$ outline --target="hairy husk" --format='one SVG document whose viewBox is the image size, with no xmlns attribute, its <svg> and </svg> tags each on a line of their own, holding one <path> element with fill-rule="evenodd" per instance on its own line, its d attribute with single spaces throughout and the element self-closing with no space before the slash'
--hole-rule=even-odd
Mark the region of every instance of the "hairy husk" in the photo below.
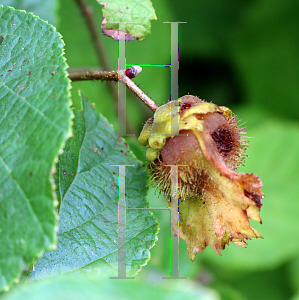
<svg viewBox="0 0 299 300">
<path fill-rule="evenodd" d="M 177 104 L 173 101 L 161 106 L 155 113 L 154 118 L 149 119 L 139 137 L 139 142 L 147 147 L 147 158 L 152 181 L 166 197 L 168 206 L 171 207 L 171 165 L 178 165 L 179 214 L 175 213 L 175 217 L 172 224 L 174 233 L 179 223 L 179 236 L 187 242 L 189 257 L 193 261 L 197 252 L 203 252 L 207 245 L 211 245 L 215 252 L 221 255 L 221 251 L 230 241 L 245 248 L 247 239 L 263 237 L 257 231 L 250 226 L 249 219 L 261 222 L 260 215 L 261 204 L 260 199 L 264 197 L 261 188 L 262 184 L 257 175 L 236 172 L 237 167 L 241 164 L 245 156 L 245 149 L 248 144 L 244 137 L 244 133 L 237 123 L 236 119 L 228 108 L 205 102 L 196 97 L 188 95 L 178 99 L 179 106 L 178 111 L 179 135 L 171 136 L 171 106 Z"/>
</svg>

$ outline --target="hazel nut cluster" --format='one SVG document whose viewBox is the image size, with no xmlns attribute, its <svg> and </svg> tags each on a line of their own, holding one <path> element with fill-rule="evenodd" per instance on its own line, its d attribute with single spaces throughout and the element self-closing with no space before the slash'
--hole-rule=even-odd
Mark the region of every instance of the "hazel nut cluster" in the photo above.
<svg viewBox="0 0 299 300">
<path fill-rule="evenodd" d="M 171 186 L 170 165 L 178 165 L 178 178 L 180 221 L 180 237 L 187 242 L 190 259 L 194 260 L 196 252 L 202 252 L 208 244 L 218 253 L 231 241 L 245 247 L 247 239 L 262 236 L 250 226 L 248 218 L 261 222 L 259 214 L 261 205 L 260 200 L 264 195 L 259 188 L 263 185 L 256 175 L 236 172 L 237 168 L 243 161 L 247 144 L 244 134 L 229 108 L 204 101 L 194 96 L 188 95 L 159 107 L 152 118 L 146 122 L 138 140 L 143 145 L 147 147 L 146 156 L 152 181 L 162 193 L 166 196 L 168 205 L 171 206 Z M 171 136 L 171 108 L 175 103 L 179 103 L 177 116 L 179 135 Z"/>
</svg>

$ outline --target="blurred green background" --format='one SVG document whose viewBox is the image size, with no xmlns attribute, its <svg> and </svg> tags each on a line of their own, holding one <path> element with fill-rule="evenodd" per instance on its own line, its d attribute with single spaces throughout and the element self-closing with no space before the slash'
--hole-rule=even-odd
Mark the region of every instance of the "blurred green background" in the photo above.
<svg viewBox="0 0 299 300">
<path fill-rule="evenodd" d="M 180 275 L 217 290 L 221 295 L 221 299 L 299 299 L 299 189 L 298 185 L 299 171 L 299 0 L 286 1 L 252 0 L 242 1 L 232 0 L 222 1 L 218 0 L 206 1 L 152 0 L 158 20 L 152 22 L 152 34 L 142 42 L 134 41 L 126 43 L 127 64 L 170 64 L 170 24 L 162 24 L 166 21 L 177 21 L 188 22 L 179 26 L 179 95 L 191 94 L 212 102 L 230 107 L 246 124 L 251 146 L 247 152 L 249 156 L 242 171 L 258 174 L 265 185 L 262 189 L 265 195 L 261 211 L 262 225 L 252 222 L 252 226 L 262 234 L 264 239 L 249 241 L 247 249 L 233 245 L 227 246 L 219 258 L 209 246 L 203 254 L 198 253 L 194 263 L 188 259 L 185 241 L 180 241 Z M 72 69 L 81 68 L 88 70 L 100 67 L 89 33 L 75 1 L 63 0 L 58 3 L 55 23 L 64 40 L 67 62 Z M 156 282 L 169 274 L 169 238 L 170 232 L 169 213 L 165 211 L 153 211 L 160 223 L 159 239 L 152 251 L 152 258 L 138 276 L 143 280 Z M 109 92 L 108 83 L 94 82 L 75 82 L 71 91 L 74 105 L 79 106 L 78 88 L 82 88 L 91 102 L 95 102 L 97 109 L 118 129 L 116 105 Z M 147 66 L 134 81 L 159 105 L 169 101 L 170 86 L 170 68 Z M 153 114 L 131 92 L 127 90 L 127 112 L 128 122 L 137 137 L 127 139 L 134 153 L 143 161 L 145 150 L 136 141 L 144 123 Z M 105 36 L 100 36 L 112 69 L 117 69 L 118 49 L 117 42 Z M 165 206 L 165 199 L 150 188 L 149 200 L 151 206 Z M 93 8 L 99 31 L 102 18 L 101 7 L 93 0 L 86 0 Z"/>
<path fill-rule="evenodd" d="M 251 146 L 248 150 L 249 157 L 242 171 L 253 172 L 260 176 L 264 184 L 263 191 L 265 195 L 261 212 L 263 225 L 251 223 L 264 236 L 264 240 L 249 240 L 247 249 L 231 245 L 222 252 L 222 257 L 218 257 L 210 247 L 203 254 L 199 253 L 193 263 L 188 258 L 185 241 L 180 241 L 180 275 L 212 287 L 221 293 L 223 299 L 290 299 L 299 293 L 299 203 L 298 199 L 299 159 L 299 5 L 299 1 L 270 1 L 266 0 L 232 1 L 197 1 L 160 0 L 153 1 L 158 21 L 152 21 L 152 33 L 142 42 L 133 41 L 127 43 L 126 51 L 127 64 L 170 64 L 170 24 L 162 24 L 166 21 L 177 21 L 188 22 L 179 26 L 179 47 L 180 51 L 179 74 L 179 95 L 191 94 L 215 103 L 228 106 L 246 123 Z M 64 37 L 67 61 L 71 68 L 83 68 L 87 70 L 100 66 L 83 19 L 73 0 L 63 0 L 58 10 L 58 30 Z M 170 232 L 169 213 L 165 211 L 154 211 L 160 223 L 159 241 L 152 251 L 152 259 L 139 275 L 145 280 L 156 280 L 169 274 L 169 238 Z M 73 84 L 72 95 L 75 106 L 79 103 L 78 88 L 82 88 L 100 112 L 117 128 L 117 112 L 106 82 L 79 82 Z M 170 85 L 170 68 L 148 66 L 134 81 L 159 105 L 169 101 Z M 136 135 L 140 132 L 143 124 L 153 114 L 131 92 L 127 90 L 127 115 Z M 118 45 L 114 40 L 101 36 L 112 68 L 117 70 Z M 151 190 L 149 196 L 150 206 L 165 206 L 165 199 Z M 136 143 L 136 139 L 131 138 L 130 143 L 133 151 L 144 161 L 144 149 Z M 101 8 L 95 1 L 89 0 L 93 8 L 100 31 L 101 17 Z"/>
</svg>

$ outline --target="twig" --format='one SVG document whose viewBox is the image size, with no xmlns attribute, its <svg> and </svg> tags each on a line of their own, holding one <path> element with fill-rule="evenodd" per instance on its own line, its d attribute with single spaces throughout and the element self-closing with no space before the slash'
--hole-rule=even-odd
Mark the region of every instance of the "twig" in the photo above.
<svg viewBox="0 0 299 300">
<path fill-rule="evenodd" d="M 134 66 L 126 70 L 116 71 L 109 71 L 111 72 L 104 71 L 82 72 L 69 73 L 68 77 L 73 81 L 94 80 L 120 81 L 123 83 L 138 97 L 154 112 L 158 109 L 158 105 L 145 94 L 130 78 L 136 77 L 141 71 L 141 67 L 137 66 Z"/>
<path fill-rule="evenodd" d="M 68 78 L 72 80 L 73 81 L 95 80 L 116 81 L 114 82 L 118 81 L 118 72 L 116 71 L 95 71 L 91 72 L 70 72 L 68 76 Z"/>
<path fill-rule="evenodd" d="M 97 54 L 99 60 L 102 65 L 104 70 L 109 71 L 107 70 L 111 70 L 105 51 L 100 40 L 100 36 L 97 31 L 97 27 L 93 19 L 92 15 L 92 11 L 91 7 L 87 5 L 84 1 L 85 0 L 76 0 L 77 3 L 80 8 L 81 12 L 83 15 L 91 35 L 92 41 L 94 44 Z"/>
<path fill-rule="evenodd" d="M 97 56 L 100 63 L 103 67 L 104 71 L 107 71 L 112 69 L 109 63 L 104 49 L 102 46 L 101 39 L 100 41 L 100 36 L 97 31 L 97 27 L 93 19 L 92 15 L 92 11 L 91 7 L 87 5 L 84 1 L 85 0 L 75 0 L 77 3 L 84 17 L 86 23 L 90 32 L 92 41 L 96 50 Z M 116 87 L 112 85 L 109 85 L 108 87 L 113 98 L 116 104 L 118 101 L 118 93 Z"/>
<path fill-rule="evenodd" d="M 125 75 L 120 75 L 119 78 L 119 80 L 125 84 L 133 93 L 137 96 L 154 112 L 158 109 L 158 105 L 145 94 L 130 78 Z"/>
<path fill-rule="evenodd" d="M 83 15 L 91 35 L 92 41 L 96 50 L 97 56 L 100 63 L 105 71 L 111 70 L 112 69 L 109 64 L 108 60 L 100 39 L 100 36 L 97 31 L 97 27 L 93 19 L 92 15 L 92 11 L 91 7 L 86 4 L 84 0 L 75 0 L 80 8 L 81 12 Z M 111 94 L 116 104 L 115 109 L 119 108 L 121 112 L 125 112 L 125 108 L 122 102 L 118 103 L 118 93 L 117 89 L 115 85 L 108 85 Z M 129 119 L 125 120 L 122 116 L 125 116 L 125 113 L 118 114 L 123 122 L 127 122 L 128 128 L 129 131 L 134 132 L 135 130 L 131 123 Z M 88 79 L 76 79 L 79 80 L 90 80 Z M 110 80 L 108 79 L 101 79 L 104 80 Z"/>
</svg>

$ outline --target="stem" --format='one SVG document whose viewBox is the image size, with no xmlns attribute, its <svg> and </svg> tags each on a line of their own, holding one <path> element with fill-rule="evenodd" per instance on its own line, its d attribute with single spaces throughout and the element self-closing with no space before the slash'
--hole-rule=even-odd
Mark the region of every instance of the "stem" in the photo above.
<svg viewBox="0 0 299 300">
<path fill-rule="evenodd" d="M 81 12 L 83 15 L 91 35 L 92 41 L 94 44 L 97 54 L 99 60 L 102 65 L 104 70 L 111 70 L 104 48 L 102 46 L 101 39 L 100 41 L 100 36 L 97 31 L 97 27 L 93 19 L 92 14 L 92 8 L 85 3 L 84 0 L 75 0 L 80 8 Z"/>
<path fill-rule="evenodd" d="M 100 37 L 97 31 L 97 27 L 92 15 L 92 11 L 91 7 L 86 4 L 84 0 L 75 0 L 79 7 L 87 25 L 90 33 L 92 41 L 96 50 L 97 56 L 100 63 L 105 71 L 111 70 L 112 69 L 109 64 L 106 54 L 101 42 Z M 118 93 L 117 89 L 115 85 L 108 85 L 108 87 L 116 105 L 115 106 L 115 110 L 117 110 L 118 97 Z M 127 121 L 128 129 L 132 132 L 136 131 L 135 130 L 131 123 L 129 119 Z M 74 80 L 83 80 L 98 79 L 96 78 L 92 78 L 88 79 L 88 74 L 82 78 L 78 78 Z M 119 109 L 124 112 L 125 108 L 121 102 Z M 111 80 L 109 75 L 107 75 L 107 78 L 99 79 L 104 80 Z M 126 119 L 121 121 L 126 122 Z M 120 114 L 121 116 L 126 114 Z M 112 81 L 117 81 L 113 79 Z"/>
<path fill-rule="evenodd" d="M 118 81 L 118 72 L 116 71 L 94 71 L 92 72 L 71 72 L 68 74 L 68 78 L 72 80 L 70 81 L 75 81 L 94 80 L 116 81 Z"/>
<path fill-rule="evenodd" d="M 145 94 L 132 80 L 125 75 L 120 74 L 119 79 L 122 83 L 123 83 L 138 97 L 154 112 L 158 109 L 158 105 Z"/>
<path fill-rule="evenodd" d="M 69 73 L 68 78 L 72 80 L 72 81 L 95 80 L 117 81 L 121 81 L 124 84 L 139 98 L 154 112 L 158 109 L 158 105 L 145 94 L 129 77 L 125 75 L 126 70 L 120 70 L 119 72 L 117 71 L 107 71 L 79 72 Z"/>
</svg>

